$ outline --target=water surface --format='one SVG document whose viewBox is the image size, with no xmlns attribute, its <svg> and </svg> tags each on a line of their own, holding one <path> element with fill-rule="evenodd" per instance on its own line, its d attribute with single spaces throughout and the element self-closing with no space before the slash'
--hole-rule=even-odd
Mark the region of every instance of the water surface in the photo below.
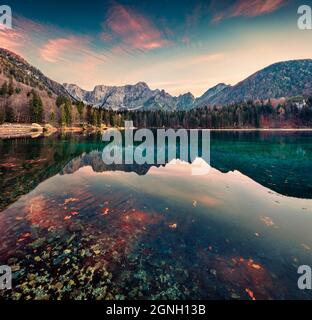
<svg viewBox="0 0 312 320">
<path fill-rule="evenodd" d="M 297 267 L 303 264 L 312 265 L 312 172 L 312 132 L 213 132 L 211 138 L 211 169 L 207 175 L 191 176 L 191 163 L 172 161 L 164 166 L 106 166 L 101 159 L 102 144 L 100 135 L 60 135 L 43 138 L 0 141 L 0 264 L 9 264 L 13 271 L 13 290 L 0 292 L 0 297 L 10 299 L 243 299 L 310 299 L 312 294 L 297 289 Z"/>
</svg>

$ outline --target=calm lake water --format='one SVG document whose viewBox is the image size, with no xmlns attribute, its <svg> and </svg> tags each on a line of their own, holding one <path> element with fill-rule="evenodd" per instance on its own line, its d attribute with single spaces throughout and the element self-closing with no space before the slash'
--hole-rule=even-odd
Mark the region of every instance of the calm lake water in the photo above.
<svg viewBox="0 0 312 320">
<path fill-rule="evenodd" d="M 101 159 L 102 141 L 99 135 L 59 135 L 34 139 L 0 140 L 0 265 L 11 265 L 13 273 L 13 290 L 0 290 L 0 299 L 239 299 L 312 299 L 312 293 L 297 288 L 298 265 L 312 265 L 312 132 L 211 132 L 211 169 L 207 175 L 193 176 L 189 173 L 193 164 L 177 161 L 161 166 L 106 166 Z"/>
</svg>

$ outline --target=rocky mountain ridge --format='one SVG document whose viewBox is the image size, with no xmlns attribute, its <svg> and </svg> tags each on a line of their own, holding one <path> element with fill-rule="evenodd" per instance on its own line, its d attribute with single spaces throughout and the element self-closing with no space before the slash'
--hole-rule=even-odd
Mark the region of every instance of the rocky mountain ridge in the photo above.
<svg viewBox="0 0 312 320">
<path fill-rule="evenodd" d="M 307 59 L 303 60 L 294 60 L 275 63 L 255 73 L 244 80 L 233 86 L 228 85 L 221 83 L 209 89 L 201 96 L 196 98 L 190 93 L 183 94 L 177 97 L 172 96 L 164 90 L 151 90 L 146 83 L 140 82 L 134 85 L 118 86 L 97 86 L 91 91 L 86 91 L 73 84 L 64 84 L 64 87 L 70 95 L 88 104 L 109 109 L 118 110 L 122 109 L 135 110 L 139 109 L 150 110 L 154 109 L 175 111 L 182 110 L 189 110 L 196 107 L 213 106 L 220 106 L 243 102 L 286 98 L 312 95 L 312 59 Z"/>
</svg>

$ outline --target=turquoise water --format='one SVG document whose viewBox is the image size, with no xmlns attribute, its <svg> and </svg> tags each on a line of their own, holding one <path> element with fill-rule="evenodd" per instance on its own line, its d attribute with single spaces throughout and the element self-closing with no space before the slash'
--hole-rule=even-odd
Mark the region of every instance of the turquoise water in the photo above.
<svg viewBox="0 0 312 320">
<path fill-rule="evenodd" d="M 211 169 L 207 175 L 191 176 L 192 164 L 178 161 L 161 166 L 118 165 L 106 166 L 101 159 L 103 144 L 99 135 L 68 135 L 26 139 L 0 141 L 0 264 L 11 265 L 13 273 L 13 290 L 0 291 L 0 297 L 8 299 L 290 299 L 311 299 L 311 293 L 297 289 L 297 267 L 303 264 L 312 265 L 312 172 L 312 132 L 211 132 Z"/>
</svg>

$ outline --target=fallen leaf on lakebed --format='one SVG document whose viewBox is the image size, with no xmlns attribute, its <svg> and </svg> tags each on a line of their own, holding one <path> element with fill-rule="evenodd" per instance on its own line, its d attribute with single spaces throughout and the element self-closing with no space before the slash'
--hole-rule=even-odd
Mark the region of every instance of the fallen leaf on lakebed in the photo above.
<svg viewBox="0 0 312 320">
<path fill-rule="evenodd" d="M 252 300 L 256 300 L 255 296 L 254 295 L 253 291 L 247 288 L 245 290 Z"/>
<path fill-rule="evenodd" d="M 67 198 L 69 199 L 65 199 L 64 204 L 65 205 L 71 202 L 74 202 L 79 200 L 76 198 Z"/>
</svg>

